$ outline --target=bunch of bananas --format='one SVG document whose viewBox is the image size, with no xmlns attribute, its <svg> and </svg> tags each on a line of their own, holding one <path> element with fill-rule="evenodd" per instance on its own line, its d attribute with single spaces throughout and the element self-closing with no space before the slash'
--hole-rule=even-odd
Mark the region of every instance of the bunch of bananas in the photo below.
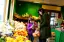
<svg viewBox="0 0 64 42">
<path fill-rule="evenodd" d="M 29 15 L 30 14 L 26 13 L 21 16 L 23 17 L 29 17 Z"/>
<path fill-rule="evenodd" d="M 23 36 L 17 36 L 15 39 L 10 37 L 6 37 L 6 42 L 32 42 L 29 40 L 24 40 L 27 38 Z"/>
<path fill-rule="evenodd" d="M 14 39 L 10 37 L 6 37 L 6 42 L 13 42 L 14 40 Z"/>
</svg>

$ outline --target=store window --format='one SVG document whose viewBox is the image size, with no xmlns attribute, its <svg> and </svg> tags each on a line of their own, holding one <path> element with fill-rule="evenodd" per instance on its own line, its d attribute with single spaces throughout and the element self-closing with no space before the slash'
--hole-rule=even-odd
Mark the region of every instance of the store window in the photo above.
<svg viewBox="0 0 64 42">
<path fill-rule="evenodd" d="M 50 23 L 51 27 L 56 27 L 57 25 L 58 13 L 52 12 L 51 13 Z"/>
<path fill-rule="evenodd" d="M 50 25 L 54 25 L 54 21 L 55 15 L 52 11 L 51 16 L 50 22 L 51 20 Z"/>
</svg>

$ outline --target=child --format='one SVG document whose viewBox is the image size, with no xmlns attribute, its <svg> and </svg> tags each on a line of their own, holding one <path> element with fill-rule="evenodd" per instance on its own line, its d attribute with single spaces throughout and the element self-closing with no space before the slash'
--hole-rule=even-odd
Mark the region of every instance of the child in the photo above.
<svg viewBox="0 0 64 42">
<path fill-rule="evenodd" d="M 31 15 L 28 20 L 27 28 L 29 40 L 31 40 L 33 42 L 34 37 L 33 36 L 32 34 L 34 30 L 34 22 L 31 17 Z"/>
<path fill-rule="evenodd" d="M 40 35 L 39 28 L 36 28 L 35 32 L 33 33 L 34 39 L 34 41 L 32 42 L 39 42 L 39 37 Z"/>
</svg>

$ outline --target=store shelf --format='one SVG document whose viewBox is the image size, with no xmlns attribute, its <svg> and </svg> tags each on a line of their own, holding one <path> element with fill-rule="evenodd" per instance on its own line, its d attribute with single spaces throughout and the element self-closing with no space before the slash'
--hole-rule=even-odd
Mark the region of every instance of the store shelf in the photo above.
<svg viewBox="0 0 64 42">
<path fill-rule="evenodd" d="M 29 17 L 23 17 L 17 14 L 15 14 L 13 16 L 15 21 L 16 20 L 26 20 L 27 22 L 28 18 Z M 35 20 L 34 18 L 35 21 L 40 21 L 40 19 Z"/>
</svg>

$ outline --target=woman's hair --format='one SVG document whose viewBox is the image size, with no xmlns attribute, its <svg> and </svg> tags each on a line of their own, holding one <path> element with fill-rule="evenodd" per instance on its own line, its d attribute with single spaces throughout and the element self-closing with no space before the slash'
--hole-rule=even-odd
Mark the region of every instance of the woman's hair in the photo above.
<svg viewBox="0 0 64 42">
<path fill-rule="evenodd" d="M 40 12 L 44 13 L 44 9 L 42 8 L 41 7 L 38 11 L 38 14 Z"/>
</svg>

